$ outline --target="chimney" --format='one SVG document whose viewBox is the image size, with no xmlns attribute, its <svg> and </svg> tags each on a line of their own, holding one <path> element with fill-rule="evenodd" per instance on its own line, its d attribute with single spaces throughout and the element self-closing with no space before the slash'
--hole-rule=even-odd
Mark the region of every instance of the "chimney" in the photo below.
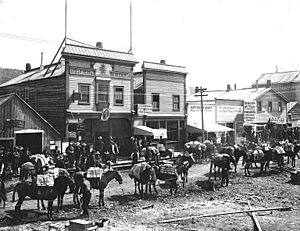
<svg viewBox="0 0 300 231">
<path fill-rule="evenodd" d="M 100 49 L 103 49 L 103 45 L 102 42 L 96 42 L 96 47 Z"/>
<path fill-rule="evenodd" d="M 161 65 L 162 64 L 166 64 L 166 60 L 160 60 Z"/>
<path fill-rule="evenodd" d="M 271 79 L 267 80 L 266 86 L 267 88 L 271 87 L 271 80 L 269 80 Z"/>
<path fill-rule="evenodd" d="M 199 87 L 197 87 L 199 86 L 195 87 L 195 93 L 198 93 L 199 91 Z"/>
<path fill-rule="evenodd" d="M 258 80 L 256 80 L 256 89 L 258 89 Z"/>
<path fill-rule="evenodd" d="M 234 90 L 236 90 L 237 89 L 236 82 L 234 85 Z"/>
<path fill-rule="evenodd" d="M 230 91 L 231 89 L 231 88 L 230 84 L 227 84 L 227 91 Z"/>
<path fill-rule="evenodd" d="M 25 72 L 25 73 L 30 71 L 31 69 L 31 64 L 30 63 L 26 63 Z"/>
</svg>

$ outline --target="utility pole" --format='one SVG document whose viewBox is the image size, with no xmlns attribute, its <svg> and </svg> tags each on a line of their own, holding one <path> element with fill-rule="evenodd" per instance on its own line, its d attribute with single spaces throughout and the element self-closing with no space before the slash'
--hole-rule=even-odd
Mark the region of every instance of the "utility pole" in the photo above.
<svg viewBox="0 0 300 231">
<path fill-rule="evenodd" d="M 201 98 L 200 97 L 201 105 L 201 114 L 202 130 L 202 141 L 203 143 L 205 139 L 206 141 L 206 137 L 204 127 L 204 123 L 203 108 L 203 97 L 205 96 L 209 96 L 206 94 L 202 94 L 208 89 L 206 88 L 202 88 L 202 85 L 200 88 L 198 87 L 195 88 L 195 94 L 196 92 L 195 96 L 200 96 Z M 196 93 L 200 93 L 199 95 Z"/>
</svg>

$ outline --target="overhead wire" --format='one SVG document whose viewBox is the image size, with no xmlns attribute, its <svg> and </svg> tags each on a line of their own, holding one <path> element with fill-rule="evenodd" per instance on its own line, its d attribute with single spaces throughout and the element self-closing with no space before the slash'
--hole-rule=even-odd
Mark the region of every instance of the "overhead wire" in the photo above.
<svg viewBox="0 0 300 231">
<path fill-rule="evenodd" d="M 4 33 L 0 32 L 0 37 L 4 37 L 9 38 L 20 40 L 32 42 L 42 43 L 55 44 L 59 43 L 58 41 L 48 40 L 37 38 L 29 37 L 20 35 Z"/>
</svg>

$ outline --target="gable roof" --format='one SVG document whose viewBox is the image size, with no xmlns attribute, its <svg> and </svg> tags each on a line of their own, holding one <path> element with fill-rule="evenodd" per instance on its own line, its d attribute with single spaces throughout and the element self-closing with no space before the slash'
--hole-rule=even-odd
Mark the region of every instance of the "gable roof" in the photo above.
<svg viewBox="0 0 300 231">
<path fill-rule="evenodd" d="M 64 62 L 62 62 L 60 63 L 46 66 L 41 70 L 40 68 L 33 69 L 12 79 L 0 85 L 0 87 L 2 87 L 10 85 L 18 84 L 27 81 L 31 81 L 46 78 L 56 77 L 62 75 L 65 71 L 65 67 Z M 51 74 L 54 69 L 54 72 L 51 76 Z M 48 67 L 49 67 L 49 69 L 47 72 Z"/>
<path fill-rule="evenodd" d="M 24 104 L 28 108 L 38 117 L 54 131 L 57 135 L 61 136 L 60 132 L 55 129 L 52 125 L 33 108 L 25 101 L 19 96 L 17 94 L 13 93 L 12 94 L 4 95 L 0 96 L 0 105 L 1 105 L 5 102 L 15 97 Z"/>
<path fill-rule="evenodd" d="M 135 64 L 138 63 L 132 53 L 128 53 L 117 51 L 108 50 L 102 49 L 95 47 L 90 47 L 78 45 L 70 44 L 66 44 L 62 52 L 62 56 L 67 55 L 84 56 L 94 58 L 98 58 L 102 59 L 119 61 L 128 62 Z"/>
<path fill-rule="evenodd" d="M 268 80 L 271 80 L 271 83 L 277 83 L 275 84 L 283 83 L 296 82 L 300 82 L 300 71 L 286 71 L 288 72 L 284 72 L 266 73 L 262 74 L 257 80 L 258 85 L 266 84 Z M 256 82 L 251 85 L 253 86 L 257 85 L 256 84 Z"/>
<path fill-rule="evenodd" d="M 142 67 L 142 69 L 155 70 L 163 71 L 168 72 L 172 72 L 184 74 L 188 74 L 188 73 L 185 67 L 182 66 L 170 65 L 163 63 L 156 63 L 152 62 L 144 61 Z"/>
</svg>

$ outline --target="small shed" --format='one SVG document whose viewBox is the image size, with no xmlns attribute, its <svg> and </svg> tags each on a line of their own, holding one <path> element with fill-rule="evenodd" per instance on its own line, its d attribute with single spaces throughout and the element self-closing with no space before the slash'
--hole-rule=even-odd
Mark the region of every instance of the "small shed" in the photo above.
<svg viewBox="0 0 300 231">
<path fill-rule="evenodd" d="M 50 145 L 50 141 L 57 140 L 61 140 L 61 134 L 45 119 L 35 110 L 20 97 L 16 94 L 9 94 L 7 95 L 0 96 L 0 145 L 7 148 L 11 148 L 15 146 L 20 145 L 24 147 L 28 147 L 32 153 L 40 153 L 45 147 Z"/>
</svg>

